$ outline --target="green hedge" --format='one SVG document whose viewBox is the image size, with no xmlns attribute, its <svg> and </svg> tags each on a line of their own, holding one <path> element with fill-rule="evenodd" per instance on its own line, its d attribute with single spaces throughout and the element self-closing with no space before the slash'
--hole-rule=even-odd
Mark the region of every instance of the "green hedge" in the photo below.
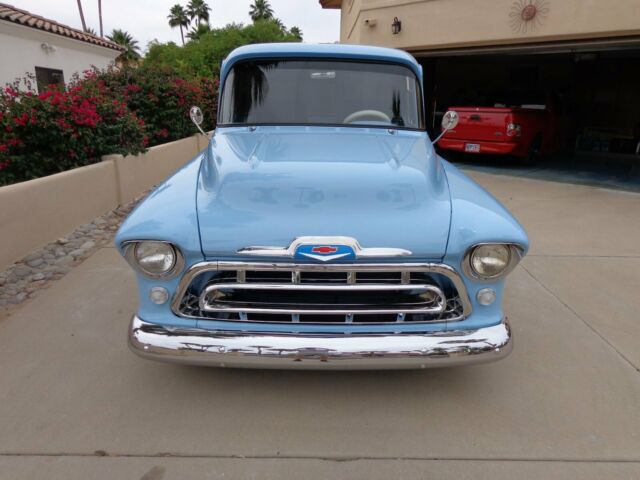
<svg viewBox="0 0 640 480">
<path fill-rule="evenodd" d="M 144 61 L 144 65 L 158 67 L 170 67 L 186 78 L 209 77 L 218 77 L 221 61 L 234 49 L 243 45 L 250 44 L 276 42 L 300 42 L 300 38 L 285 31 L 275 22 L 271 20 L 260 20 L 250 25 L 232 24 L 223 28 L 215 29 L 200 36 L 197 40 L 188 42 L 184 47 L 179 46 L 174 43 L 151 45 Z"/>
</svg>

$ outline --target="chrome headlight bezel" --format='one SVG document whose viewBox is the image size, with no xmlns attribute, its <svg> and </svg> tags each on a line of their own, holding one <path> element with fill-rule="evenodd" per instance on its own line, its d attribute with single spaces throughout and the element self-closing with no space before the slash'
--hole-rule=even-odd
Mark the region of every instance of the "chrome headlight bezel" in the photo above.
<svg viewBox="0 0 640 480">
<path fill-rule="evenodd" d="M 159 240 L 136 240 L 125 242 L 122 246 L 125 258 L 132 268 L 146 277 L 153 279 L 161 279 L 166 280 L 174 278 L 184 269 L 185 261 L 183 256 L 179 248 L 170 242 Z M 169 269 L 161 273 L 150 272 L 140 265 L 136 253 L 138 246 L 144 243 L 156 243 L 163 244 L 169 247 L 172 251 L 174 258 L 172 265 Z"/>
<path fill-rule="evenodd" d="M 485 242 L 471 246 L 466 252 L 462 262 L 463 271 L 469 278 L 485 282 L 494 281 L 502 278 L 509 274 L 517 265 L 521 259 L 524 253 L 524 248 L 518 244 L 503 242 Z M 484 275 L 480 273 L 474 268 L 473 261 L 473 257 L 479 248 L 485 246 L 493 246 L 498 245 L 505 247 L 508 253 L 508 257 L 505 268 L 495 275 Z"/>
</svg>

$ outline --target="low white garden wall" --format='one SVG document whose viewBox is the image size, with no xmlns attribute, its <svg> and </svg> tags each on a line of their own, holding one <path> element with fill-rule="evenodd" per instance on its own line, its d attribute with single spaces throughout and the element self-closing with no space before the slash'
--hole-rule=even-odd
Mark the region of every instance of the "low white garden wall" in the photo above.
<svg viewBox="0 0 640 480">
<path fill-rule="evenodd" d="M 75 228 L 133 199 L 168 176 L 206 147 L 208 139 L 200 134 L 184 139 L 151 148 L 144 154 L 134 156 L 108 155 L 100 163 L 21 183 L 0 187 L 0 270 L 4 269 L 37 247 L 57 239 Z"/>
</svg>

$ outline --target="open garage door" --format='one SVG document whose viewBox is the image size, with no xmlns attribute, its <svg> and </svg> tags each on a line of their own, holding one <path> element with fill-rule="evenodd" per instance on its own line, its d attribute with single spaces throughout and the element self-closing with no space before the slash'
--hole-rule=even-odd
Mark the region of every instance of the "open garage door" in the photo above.
<svg viewBox="0 0 640 480">
<path fill-rule="evenodd" d="M 566 150 L 572 153 L 640 161 L 640 39 L 622 41 L 585 42 L 572 44 L 505 46 L 450 52 L 433 52 L 429 54 L 416 54 L 425 69 L 425 84 L 429 124 L 433 132 L 438 131 L 441 116 L 450 106 L 496 106 L 510 101 L 551 106 L 562 115 L 566 132 Z"/>
</svg>

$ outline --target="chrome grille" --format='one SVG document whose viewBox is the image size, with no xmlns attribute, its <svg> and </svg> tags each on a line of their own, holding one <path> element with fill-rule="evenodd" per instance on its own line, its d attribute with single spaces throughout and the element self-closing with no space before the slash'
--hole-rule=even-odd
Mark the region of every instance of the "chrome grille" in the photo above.
<svg viewBox="0 0 640 480">
<path fill-rule="evenodd" d="M 174 300 L 173 309 L 177 315 L 192 318 L 253 322 L 300 323 L 368 323 L 372 324 L 414 322 L 459 321 L 470 313 L 471 305 L 459 275 L 449 266 L 437 264 L 299 264 L 220 262 L 206 262 L 192 267 L 183 277 Z"/>
</svg>

